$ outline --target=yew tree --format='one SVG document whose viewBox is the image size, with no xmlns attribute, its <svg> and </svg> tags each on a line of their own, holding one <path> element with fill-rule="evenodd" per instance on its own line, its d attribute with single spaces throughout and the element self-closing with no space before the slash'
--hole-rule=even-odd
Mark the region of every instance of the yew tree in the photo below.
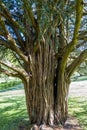
<svg viewBox="0 0 87 130">
<path fill-rule="evenodd" d="M 50 127 L 54 127 L 60 123 L 62 124 L 66 121 L 68 114 L 68 94 L 70 82 L 70 78 L 78 66 L 86 59 L 87 55 L 87 20 L 86 15 L 87 5 L 86 1 L 80 0 L 8 0 L 0 1 L 0 51 L 1 49 L 0 56 L 0 72 L 7 74 L 9 76 L 17 77 L 21 79 L 24 85 L 27 109 L 29 115 L 29 119 L 32 124 L 36 124 L 39 126 L 43 124 L 49 125 Z M 6 53 L 1 53 L 4 49 Z M 9 52 L 9 57 L 8 55 Z"/>
</svg>

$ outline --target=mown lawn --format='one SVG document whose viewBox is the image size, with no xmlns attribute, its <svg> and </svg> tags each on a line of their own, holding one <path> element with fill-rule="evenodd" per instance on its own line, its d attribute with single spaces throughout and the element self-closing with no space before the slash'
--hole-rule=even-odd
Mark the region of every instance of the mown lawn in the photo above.
<svg viewBox="0 0 87 130">
<path fill-rule="evenodd" d="M 76 98 L 70 98 L 69 101 L 69 114 L 75 117 L 79 120 L 79 122 L 81 125 L 83 129 L 83 130 L 87 130 L 87 97 L 80 97 Z"/>
<path fill-rule="evenodd" d="M 12 95 L 14 96 L 2 95 L 4 96 L 0 96 L 0 130 L 29 130 L 29 123 L 26 107 L 24 95 L 22 96 L 16 96 Z M 83 130 L 87 130 L 87 98 L 86 98 L 80 97 L 82 98 L 70 98 L 69 101 L 69 114 L 71 114 L 71 115 L 76 117 L 79 121 L 81 125 L 83 128 Z"/>
<path fill-rule="evenodd" d="M 5 94 L 4 96 L 0 96 L 0 130 L 28 130 L 28 126 L 29 120 L 28 122 L 28 117 L 26 109 L 25 100 L 24 96 L 20 96 L 16 97 L 17 96 L 7 97 Z"/>
</svg>

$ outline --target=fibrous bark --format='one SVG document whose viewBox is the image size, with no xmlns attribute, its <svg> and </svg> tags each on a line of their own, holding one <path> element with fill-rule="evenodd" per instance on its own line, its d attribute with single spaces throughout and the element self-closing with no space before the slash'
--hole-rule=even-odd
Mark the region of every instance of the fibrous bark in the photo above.
<svg viewBox="0 0 87 130">
<path fill-rule="evenodd" d="M 26 98 L 27 107 L 29 115 L 30 122 L 33 124 L 37 124 L 39 126 L 42 124 L 48 125 L 53 127 L 59 125 L 57 124 L 62 124 L 66 121 L 67 117 L 67 105 L 68 97 L 67 99 L 68 93 L 68 84 L 69 86 L 68 80 L 64 72 L 62 72 L 61 64 L 61 60 L 56 60 L 54 54 L 53 46 L 48 44 L 46 44 L 43 42 L 41 42 L 38 49 L 39 49 L 37 53 L 36 51 L 36 54 L 32 54 L 31 57 L 32 62 L 30 67 L 32 71 L 32 75 L 28 78 L 25 84 L 25 88 Z M 51 43 L 52 45 L 52 42 Z"/>
</svg>

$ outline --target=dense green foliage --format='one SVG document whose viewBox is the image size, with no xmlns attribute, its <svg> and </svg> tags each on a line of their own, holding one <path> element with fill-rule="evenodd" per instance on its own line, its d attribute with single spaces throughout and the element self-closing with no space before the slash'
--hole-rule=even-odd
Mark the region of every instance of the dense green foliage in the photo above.
<svg viewBox="0 0 87 130">
<path fill-rule="evenodd" d="M 0 90 L 5 90 L 10 89 L 16 86 L 17 85 L 21 84 L 21 81 L 11 81 L 7 82 L 4 82 L 0 83 Z"/>
<path fill-rule="evenodd" d="M 70 79 L 73 81 L 80 81 L 87 80 L 87 76 L 74 76 Z"/>
</svg>

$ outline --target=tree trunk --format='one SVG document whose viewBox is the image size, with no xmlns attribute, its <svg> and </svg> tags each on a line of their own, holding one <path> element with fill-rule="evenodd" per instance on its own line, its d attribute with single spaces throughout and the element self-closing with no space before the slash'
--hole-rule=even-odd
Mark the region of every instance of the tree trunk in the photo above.
<svg viewBox="0 0 87 130">
<path fill-rule="evenodd" d="M 58 124 L 58 122 L 62 124 L 64 124 L 67 119 L 68 113 L 68 91 L 69 91 L 70 77 L 69 79 L 65 70 L 63 70 L 62 64 L 62 60 L 60 57 L 58 60 L 58 64 L 56 72 L 56 80 L 58 81 L 55 81 L 56 85 L 57 86 L 53 86 L 55 87 L 55 91 L 54 96 L 55 97 L 54 100 L 55 116 L 54 114 L 55 118 L 55 124 Z"/>
<path fill-rule="evenodd" d="M 48 86 L 44 86 L 42 82 L 42 85 L 40 86 L 33 86 L 32 88 L 32 85 L 29 89 L 29 93 L 27 93 L 26 97 L 27 101 L 26 99 L 27 103 L 26 101 L 28 107 L 29 117 L 31 124 L 36 124 L 38 125 L 43 124 L 47 124 L 51 125 L 53 122 L 51 121 L 55 119 L 52 118 L 54 118 L 53 113 L 53 86 L 52 88 L 50 84 L 50 89 L 48 89 Z M 28 87 L 30 86 L 26 86 L 26 90 Z M 50 95 L 51 93 L 52 95 L 52 96 Z"/>
<path fill-rule="evenodd" d="M 62 124 L 64 124 L 67 119 L 68 113 L 68 95 L 69 83 L 66 82 L 65 79 L 61 79 L 61 77 L 59 77 L 57 89 L 56 93 L 57 91 L 57 97 L 55 101 L 56 102 L 55 105 L 55 124 L 58 124 L 58 122 Z"/>
<path fill-rule="evenodd" d="M 65 74 L 62 74 L 62 70 L 60 68 L 60 62 L 58 61 L 59 64 L 58 65 L 56 70 L 55 63 L 55 59 L 53 54 L 53 50 L 47 46 L 46 47 L 43 43 L 43 46 L 40 46 L 39 51 L 38 53 L 32 55 L 32 62 L 31 66 L 32 74 L 29 78 L 28 76 L 25 85 L 25 91 L 27 108 L 31 124 L 36 124 L 39 126 L 42 124 L 48 125 L 52 127 L 54 127 L 60 123 L 63 124 L 65 121 L 67 117 L 67 105 L 68 97 L 67 99 L 68 93 L 68 80 L 65 80 Z"/>
</svg>

